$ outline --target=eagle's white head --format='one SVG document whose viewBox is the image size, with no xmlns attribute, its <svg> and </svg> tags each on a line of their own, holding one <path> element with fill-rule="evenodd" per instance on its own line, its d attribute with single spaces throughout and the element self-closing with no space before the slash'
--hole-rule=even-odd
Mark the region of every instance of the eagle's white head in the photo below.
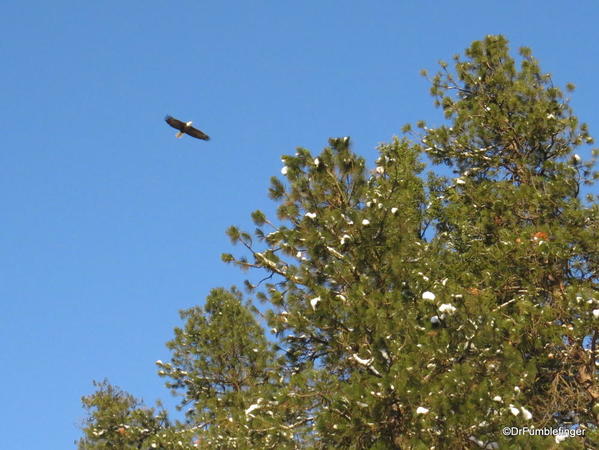
<svg viewBox="0 0 599 450">
<path fill-rule="evenodd" d="M 192 121 L 188 121 L 187 123 L 186 121 L 186 124 L 188 127 L 192 125 Z"/>
</svg>

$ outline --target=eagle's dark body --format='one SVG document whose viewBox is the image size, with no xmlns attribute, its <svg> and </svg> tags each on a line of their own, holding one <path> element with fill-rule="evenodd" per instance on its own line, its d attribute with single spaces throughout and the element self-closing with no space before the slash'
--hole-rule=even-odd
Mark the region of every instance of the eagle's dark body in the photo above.
<svg viewBox="0 0 599 450">
<path fill-rule="evenodd" d="M 191 126 L 192 122 L 184 122 L 174 118 L 171 116 L 166 116 L 165 121 L 172 127 L 180 131 L 175 135 L 179 138 L 186 134 L 195 138 L 205 140 L 209 140 L 210 138 L 208 135 L 197 129 Z"/>
</svg>

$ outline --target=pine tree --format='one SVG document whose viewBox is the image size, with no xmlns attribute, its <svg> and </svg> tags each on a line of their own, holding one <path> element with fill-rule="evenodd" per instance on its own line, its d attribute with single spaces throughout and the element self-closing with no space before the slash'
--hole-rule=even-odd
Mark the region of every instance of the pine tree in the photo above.
<svg viewBox="0 0 599 450">
<path fill-rule="evenodd" d="M 494 372 L 509 379 L 502 388 L 487 369 L 477 375 L 489 379 L 488 391 L 497 391 L 503 401 L 535 411 L 532 421 L 536 427 L 563 425 L 573 421 L 581 425 L 597 424 L 592 409 L 599 395 L 595 371 L 597 242 L 597 207 L 580 199 L 580 185 L 592 183 L 591 163 L 583 163 L 574 150 L 583 143 L 592 143 L 586 124 L 579 125 L 561 91 L 553 86 L 550 76 L 542 73 L 529 49 L 521 49 L 520 71 L 508 53 L 507 43 L 503 37 L 488 37 L 482 42 L 476 42 L 466 51 L 467 61 L 456 58 L 454 75 L 445 70 L 433 78 L 432 92 L 452 126 L 428 130 L 423 141 L 433 159 L 456 167 L 459 175 L 445 191 L 445 197 L 437 206 L 438 244 L 448 250 L 441 259 L 450 266 L 459 266 L 461 276 L 456 279 L 466 291 L 463 306 L 473 315 L 478 311 L 473 342 L 480 351 L 483 344 L 495 353 Z M 516 391 L 509 392 L 510 382 Z M 478 344 L 477 335 L 483 338 Z"/>
<path fill-rule="evenodd" d="M 158 441 L 164 443 L 168 442 L 166 433 L 170 434 L 170 425 L 165 411 L 145 407 L 141 401 L 107 382 L 107 381 L 93 383 L 98 390 L 90 396 L 83 397 L 82 401 L 89 414 L 84 431 L 84 437 L 78 442 L 78 448 L 82 450 L 102 450 L 115 449 L 124 450 L 146 448 L 158 448 Z"/>
<path fill-rule="evenodd" d="M 243 303 L 241 294 L 236 290 L 215 289 L 208 296 L 204 306 L 182 311 L 181 317 L 185 322 L 185 327 L 175 329 L 175 338 L 166 344 L 174 353 L 169 363 L 157 362 L 161 376 L 170 378 L 166 386 L 182 396 L 180 408 L 186 408 L 186 425 L 195 431 L 197 444 L 210 448 L 244 448 L 261 447 L 263 442 L 276 449 L 289 439 L 273 424 L 279 420 L 270 411 L 272 405 L 276 405 L 275 392 L 279 386 L 276 362 L 272 344 L 266 339 L 263 328 L 257 323 L 255 307 Z M 266 415 L 264 419 L 254 418 L 258 409 Z"/>
<path fill-rule="evenodd" d="M 564 95 L 541 70 L 529 49 L 522 48 L 518 59 L 511 57 L 506 39 L 491 35 L 470 47 L 431 78 L 431 93 L 444 112 L 446 124 L 432 129 L 421 121 L 418 132 L 404 126 L 405 136 L 380 146 L 375 168 L 368 172 L 365 160 L 352 151 L 350 138 L 336 138 L 317 156 L 302 148 L 283 158 L 285 182 L 273 176 L 269 195 L 278 205 L 276 221 L 257 211 L 251 215 L 258 229 L 250 234 L 232 226 L 227 232 L 233 243 L 244 246 L 244 256 L 223 255 L 224 261 L 265 273 L 246 282 L 246 288 L 263 306 L 257 310 L 236 291 L 214 290 L 203 307 L 183 312 L 184 328 L 175 330 L 171 363 L 158 363 L 169 387 L 183 396 L 181 407 L 190 407 L 185 423 L 162 427 L 187 434 L 188 441 L 201 448 L 549 448 L 564 436 L 502 436 L 503 427 L 581 427 L 587 434 L 563 442 L 568 449 L 598 446 L 599 392 L 596 369 L 599 310 L 597 278 L 599 230 L 598 209 L 593 195 L 581 196 L 594 182 L 593 160 L 585 161 L 574 151 L 593 142 L 585 124 L 579 124 Z M 423 176 L 425 158 L 454 170 L 457 177 Z M 98 428 L 98 415 L 90 417 L 86 435 Z M 267 340 L 259 316 L 263 316 L 272 336 Z"/>
<path fill-rule="evenodd" d="M 266 249 L 257 251 L 249 234 L 232 229 L 229 234 L 252 251 L 253 261 L 224 256 L 245 268 L 259 267 L 282 278 L 258 296 L 275 307 L 269 319 L 305 381 L 305 395 L 313 397 L 314 429 L 322 445 L 393 448 L 426 445 L 460 448 L 475 443 L 518 441 L 501 437 L 501 427 L 514 425 L 557 426 L 571 423 L 592 428 L 598 422 L 593 410 L 599 393 L 594 369 L 596 332 L 597 207 L 580 199 L 581 184 L 592 182 L 592 162 L 584 163 L 574 151 L 579 145 L 593 143 L 585 124 L 579 125 L 561 91 L 544 75 L 528 49 L 522 49 L 520 68 L 510 56 L 505 38 L 491 36 L 467 49 L 465 60 L 455 58 L 455 73 L 443 63 L 441 72 L 432 78 L 432 93 L 450 124 L 433 129 L 419 123 L 424 132 L 420 145 L 402 139 L 381 147 L 378 165 L 369 177 L 364 173 L 364 161 L 349 151 L 347 139 L 336 139 L 317 159 L 304 149 L 284 159 L 288 187 L 274 179 L 270 195 L 280 203 L 279 219 L 291 225 L 275 226 L 257 211 L 253 216 L 258 226 L 275 227 L 268 236 L 261 227 L 254 235 L 266 243 Z M 431 176 L 425 186 L 419 177 L 421 152 L 426 152 L 434 162 L 454 166 L 460 176 L 450 181 Z M 547 445 L 552 438 L 539 438 L 538 445 Z"/>
</svg>

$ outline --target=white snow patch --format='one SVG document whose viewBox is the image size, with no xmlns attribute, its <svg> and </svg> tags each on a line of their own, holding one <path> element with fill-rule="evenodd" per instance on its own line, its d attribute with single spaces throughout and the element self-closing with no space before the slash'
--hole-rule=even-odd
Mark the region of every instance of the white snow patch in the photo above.
<svg viewBox="0 0 599 450">
<path fill-rule="evenodd" d="M 374 358 L 367 359 L 363 359 L 358 356 L 358 354 L 353 354 L 352 357 L 356 362 L 364 366 L 368 366 L 367 367 L 371 365 L 374 359 Z"/>
<path fill-rule="evenodd" d="M 310 302 L 311 306 L 313 310 L 316 310 L 316 308 L 318 304 L 321 300 L 320 297 L 316 297 L 310 300 Z"/>
<path fill-rule="evenodd" d="M 442 313 L 446 313 L 451 314 L 455 313 L 456 309 L 456 307 L 451 304 L 443 304 L 437 309 Z"/>
<path fill-rule="evenodd" d="M 531 412 L 525 408 L 523 407 L 520 408 L 523 414 L 524 419 L 527 420 L 531 420 L 532 418 L 533 417 Z"/>
<path fill-rule="evenodd" d="M 427 300 L 434 301 L 436 297 L 435 294 L 429 291 L 427 291 L 422 294 L 422 299 Z"/>
<path fill-rule="evenodd" d="M 255 404 L 253 404 L 245 410 L 245 414 L 246 416 L 250 415 L 250 413 L 260 408 L 261 407 L 260 403 L 262 403 L 263 399 L 261 398 L 259 398 Z"/>
</svg>

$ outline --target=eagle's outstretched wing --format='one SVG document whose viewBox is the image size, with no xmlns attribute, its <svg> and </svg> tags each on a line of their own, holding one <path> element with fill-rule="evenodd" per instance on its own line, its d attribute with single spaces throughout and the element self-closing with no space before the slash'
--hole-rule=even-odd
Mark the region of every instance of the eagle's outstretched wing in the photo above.
<svg viewBox="0 0 599 450">
<path fill-rule="evenodd" d="M 202 131 L 190 126 L 185 128 L 184 132 L 192 137 L 208 141 L 210 138 L 208 135 L 203 132 Z"/>
<path fill-rule="evenodd" d="M 180 131 L 183 131 L 186 125 L 185 123 L 181 121 L 176 119 L 169 115 L 165 116 L 165 121 L 172 127 Z"/>
</svg>

